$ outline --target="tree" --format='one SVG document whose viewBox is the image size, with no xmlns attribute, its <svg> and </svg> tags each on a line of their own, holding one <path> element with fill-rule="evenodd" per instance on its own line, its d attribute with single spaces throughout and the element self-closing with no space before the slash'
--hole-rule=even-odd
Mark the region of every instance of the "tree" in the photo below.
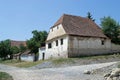
<svg viewBox="0 0 120 80">
<path fill-rule="evenodd" d="M 8 55 L 10 55 L 10 58 L 12 54 L 11 49 L 11 45 L 10 40 L 4 40 L 6 41 L 1 41 L 0 44 L 0 58 L 5 59 L 3 60 L 7 59 Z"/>
<path fill-rule="evenodd" d="M 24 52 L 27 50 L 27 46 L 26 48 L 23 44 L 20 44 L 19 48 L 19 52 L 23 53 Z"/>
<path fill-rule="evenodd" d="M 120 38 L 119 40 L 120 31 L 120 27 L 119 23 L 114 20 L 114 19 L 109 16 L 107 17 L 101 18 L 101 23 L 102 29 L 105 35 L 110 38 L 113 43 L 120 44 Z"/>
<path fill-rule="evenodd" d="M 90 12 L 87 13 L 87 18 L 92 19 L 90 20 L 95 21 L 95 18 L 94 20 Z"/>
<path fill-rule="evenodd" d="M 29 40 L 27 40 L 27 47 L 31 50 L 32 54 L 33 52 L 36 56 L 38 52 L 38 48 L 44 46 L 45 46 L 45 41 L 47 37 L 48 33 L 45 31 L 40 31 L 34 30 L 33 32 L 32 30 L 33 37 Z M 36 57 L 35 60 L 36 62 Z"/>
<path fill-rule="evenodd" d="M 11 46 L 12 53 L 15 54 L 19 53 L 20 51 L 20 49 L 16 46 Z"/>
</svg>

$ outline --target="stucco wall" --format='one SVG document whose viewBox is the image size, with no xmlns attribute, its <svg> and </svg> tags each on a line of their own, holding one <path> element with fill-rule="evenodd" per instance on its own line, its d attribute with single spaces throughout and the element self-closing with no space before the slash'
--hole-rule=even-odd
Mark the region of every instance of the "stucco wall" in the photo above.
<svg viewBox="0 0 120 80">
<path fill-rule="evenodd" d="M 63 36 L 59 38 L 57 38 L 55 39 L 46 43 L 46 49 L 45 53 L 46 51 L 45 55 L 45 59 L 51 58 L 55 58 L 62 57 L 67 58 L 68 56 L 68 51 L 67 53 L 68 45 L 68 37 L 64 36 Z M 51 43 L 52 44 L 52 48 L 48 48 L 48 44 Z M 63 45 L 61 45 L 61 43 L 60 39 L 63 39 Z M 56 46 L 56 40 L 58 40 L 58 46 Z"/>
<path fill-rule="evenodd" d="M 22 61 L 34 61 L 34 55 L 22 55 L 21 58 Z"/>
<path fill-rule="evenodd" d="M 62 24 L 60 24 L 55 27 L 50 29 L 47 39 L 47 41 L 55 38 L 59 36 L 65 35 L 66 33 L 64 29 L 63 28 Z"/>
<path fill-rule="evenodd" d="M 68 51 L 69 57 L 83 56 L 82 55 L 84 56 L 87 55 L 94 55 L 106 53 L 110 52 L 111 48 L 111 41 L 108 39 L 99 38 L 85 37 L 70 36 L 69 35 L 69 40 L 68 45 L 69 43 Z M 104 43 L 102 46 L 102 41 L 104 41 Z"/>
<path fill-rule="evenodd" d="M 38 60 L 42 60 L 43 58 L 43 54 L 47 53 L 45 52 L 45 48 L 39 48 L 39 56 Z"/>
<path fill-rule="evenodd" d="M 116 53 L 114 52 L 120 52 L 120 45 L 117 45 L 112 43 L 111 48 L 112 52 Z"/>
</svg>

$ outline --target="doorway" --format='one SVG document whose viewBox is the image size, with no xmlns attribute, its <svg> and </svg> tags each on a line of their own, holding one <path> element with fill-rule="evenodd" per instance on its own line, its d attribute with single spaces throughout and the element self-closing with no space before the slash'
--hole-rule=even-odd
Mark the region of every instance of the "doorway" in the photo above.
<svg viewBox="0 0 120 80">
<path fill-rule="evenodd" d="M 45 58 L 45 53 L 43 51 L 42 56 L 42 60 L 46 59 Z"/>
</svg>

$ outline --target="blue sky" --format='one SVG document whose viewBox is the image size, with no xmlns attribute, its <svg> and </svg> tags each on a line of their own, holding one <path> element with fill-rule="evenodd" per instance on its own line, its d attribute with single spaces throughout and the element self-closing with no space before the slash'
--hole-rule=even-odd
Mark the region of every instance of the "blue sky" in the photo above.
<svg viewBox="0 0 120 80">
<path fill-rule="evenodd" d="M 88 11 L 91 12 L 91 13 L 96 20 L 96 22 L 99 26 L 100 22 L 100 18 L 102 18 L 105 16 L 110 16 L 116 20 L 116 21 L 120 22 L 120 9 L 119 4 L 120 6 L 120 0 L 0 0 L 0 41 L 3 40 L 7 39 L 18 40 L 26 40 L 32 37 L 31 31 L 36 30 L 42 31 L 43 30 L 49 31 L 49 29 L 64 13 L 69 14 L 85 17 L 86 17 Z"/>
</svg>

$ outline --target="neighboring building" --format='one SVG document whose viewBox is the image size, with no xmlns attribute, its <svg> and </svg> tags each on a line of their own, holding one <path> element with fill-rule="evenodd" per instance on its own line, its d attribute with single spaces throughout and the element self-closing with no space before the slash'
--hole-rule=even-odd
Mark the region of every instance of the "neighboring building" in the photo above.
<svg viewBox="0 0 120 80">
<path fill-rule="evenodd" d="M 11 42 L 11 46 L 15 46 L 20 47 L 20 45 L 27 46 L 26 43 L 26 41 L 20 41 L 10 40 Z"/>
<path fill-rule="evenodd" d="M 19 58 L 23 61 L 34 61 L 34 56 L 35 58 L 34 54 L 29 51 L 31 50 L 26 50 L 25 52 L 21 53 L 14 54 L 13 57 L 15 59 L 19 59 Z M 15 46 L 19 48 L 21 45 L 25 46 L 26 48 L 27 44 L 26 46 L 26 41 L 19 41 L 11 40 L 11 46 Z"/>
<path fill-rule="evenodd" d="M 50 29 L 46 42 L 46 48 L 45 55 L 45 59 L 52 58 L 56 58 L 61 57 L 65 58 L 72 57 L 84 56 L 89 55 L 96 55 L 100 54 L 109 53 L 111 49 L 111 40 L 103 34 L 103 33 L 100 27 L 95 23 L 91 20 L 90 19 L 78 16 L 76 16 L 64 14 Z"/>
<path fill-rule="evenodd" d="M 35 55 L 34 54 L 29 51 L 31 50 L 29 50 L 25 51 L 24 53 L 22 53 L 20 57 L 22 61 L 34 61 Z"/>
<path fill-rule="evenodd" d="M 39 59 L 37 60 L 44 60 L 45 58 L 45 47 L 41 47 L 40 49 L 39 47 Z"/>
</svg>

